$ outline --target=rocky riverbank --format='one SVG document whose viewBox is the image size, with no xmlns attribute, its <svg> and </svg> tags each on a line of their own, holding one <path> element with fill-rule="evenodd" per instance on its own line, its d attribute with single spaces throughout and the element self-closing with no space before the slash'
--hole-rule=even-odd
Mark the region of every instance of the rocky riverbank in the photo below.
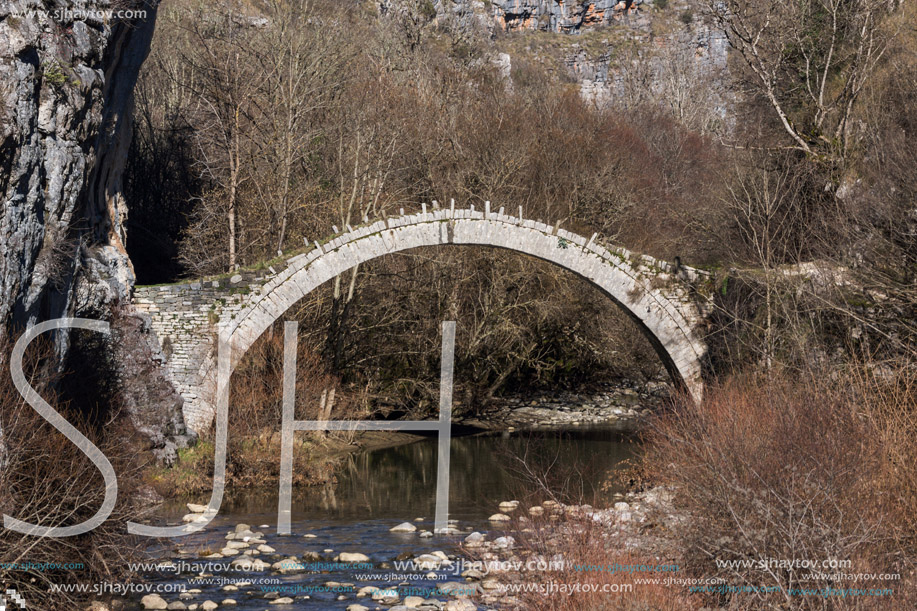
<svg viewBox="0 0 917 611">
<path fill-rule="evenodd" d="M 478 579 L 483 593 L 478 600 L 482 604 L 501 609 L 522 609 L 528 606 L 515 593 L 528 584 L 563 581 L 574 583 L 584 578 L 582 565 L 599 566 L 591 564 L 597 558 L 605 567 L 613 559 L 630 557 L 637 550 L 641 560 L 656 566 L 676 567 L 676 549 L 664 533 L 675 527 L 679 521 L 672 508 L 672 493 L 658 486 L 645 492 L 616 495 L 621 499 L 610 508 L 596 509 L 589 505 L 568 505 L 549 500 L 522 510 L 515 501 L 500 504 L 501 512 L 490 519 L 507 526 L 503 533 L 473 533 L 465 537 L 462 546 L 463 555 L 474 568 L 461 574 L 467 579 Z"/>
<path fill-rule="evenodd" d="M 646 416 L 663 407 L 670 396 L 670 386 L 661 380 L 644 383 L 627 380 L 604 383 L 594 391 L 570 391 L 531 393 L 525 395 L 504 397 L 483 417 L 469 420 L 465 423 L 492 430 L 535 429 L 557 429 L 575 427 L 597 426 L 613 428 L 625 432 L 634 432 Z"/>
<path fill-rule="evenodd" d="M 658 488 L 638 494 L 621 495 L 613 507 L 598 510 L 588 505 L 566 505 L 549 500 L 526 508 L 516 501 L 501 502 L 485 528 L 471 532 L 471 525 L 452 522 L 448 535 L 435 534 L 423 517 L 389 527 L 390 537 L 412 549 L 388 558 L 352 542 L 334 550 L 331 542 L 313 533 L 280 538 L 267 523 L 256 527 L 246 524 L 220 527 L 220 538 L 211 536 L 210 545 L 182 541 L 164 554 L 144 577 L 147 583 L 161 590 L 120 600 L 96 601 L 89 609 L 96 611 L 126 609 L 209 611 L 222 608 L 284 608 L 307 602 L 315 606 L 325 601 L 347 611 L 367 611 L 371 609 L 438 611 L 525 608 L 513 589 L 520 584 L 542 581 L 548 573 L 552 578 L 589 559 L 576 557 L 579 550 L 570 544 L 579 537 L 598 541 L 609 559 L 634 550 L 658 563 L 672 561 L 671 545 L 660 534 L 675 526 L 669 491 Z M 206 507 L 190 505 L 186 522 L 201 516 Z"/>
</svg>

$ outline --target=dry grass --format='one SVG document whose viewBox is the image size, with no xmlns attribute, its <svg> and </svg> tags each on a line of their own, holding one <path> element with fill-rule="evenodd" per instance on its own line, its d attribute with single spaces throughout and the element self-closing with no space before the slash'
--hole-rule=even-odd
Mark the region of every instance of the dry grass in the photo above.
<svg viewBox="0 0 917 611">
<path fill-rule="evenodd" d="M 78 603 L 71 595 L 48 592 L 50 584 L 81 584 L 123 579 L 122 571 L 135 551 L 135 540 L 128 537 L 125 522 L 138 514 L 135 498 L 142 459 L 134 449 L 140 443 L 133 427 L 113 409 L 105 421 L 98 422 L 82 416 L 77 410 L 56 399 L 51 389 L 53 381 L 42 361 L 51 351 L 38 343 L 26 356 L 25 369 L 32 385 L 46 400 L 105 453 L 118 476 L 119 489 L 118 502 L 109 519 L 90 533 L 74 537 L 60 538 L 26 536 L 10 530 L 0 529 L 0 566 L 12 564 L 82 563 L 83 569 L 52 570 L 0 568 L 0 584 L 16 589 L 27 601 L 30 609 L 45 610 L 74 609 Z M 105 487 L 101 475 L 87 457 L 43 419 L 21 397 L 11 382 L 9 367 L 9 346 L 0 345 L 2 369 L 0 373 L 0 417 L 7 446 L 7 466 L 0 473 L 0 510 L 25 522 L 51 526 L 74 525 L 94 515 L 104 499 Z"/>
<path fill-rule="evenodd" d="M 644 464 L 653 480 L 677 489 L 677 509 L 690 517 L 674 536 L 686 554 L 686 563 L 701 577 L 722 577 L 729 586 L 778 586 L 778 593 L 744 593 L 709 600 L 736 609 L 787 608 L 801 609 L 852 608 L 914 608 L 913 584 L 915 475 L 914 448 L 914 385 L 886 382 L 859 369 L 835 378 L 814 374 L 801 379 L 737 377 L 710 389 L 704 403 L 696 407 L 685 405 L 655 422 Z M 901 581 L 853 581 L 807 576 L 810 571 L 784 568 L 718 568 L 716 560 L 840 560 L 852 563 L 843 573 L 899 573 Z M 896 596 L 847 598 L 791 595 L 790 588 L 880 588 L 893 587 Z"/>
</svg>

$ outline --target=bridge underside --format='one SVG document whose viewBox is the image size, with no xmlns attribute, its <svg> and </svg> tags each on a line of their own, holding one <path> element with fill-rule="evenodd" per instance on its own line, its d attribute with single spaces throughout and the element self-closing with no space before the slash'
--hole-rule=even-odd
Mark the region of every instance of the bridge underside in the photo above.
<svg viewBox="0 0 917 611">
<path fill-rule="evenodd" d="M 212 423 L 215 385 L 215 338 L 218 328 L 231 335 L 233 368 L 261 334 L 293 305 L 314 289 L 357 265 L 388 254 L 426 246 L 457 245 L 494 247 L 510 250 L 548 261 L 589 280 L 632 316 L 646 334 L 675 381 L 697 400 L 703 393 L 702 364 L 707 351 L 703 339 L 710 278 L 704 273 L 684 266 L 676 272 L 669 264 L 617 248 L 606 248 L 595 241 L 540 222 L 508 216 L 501 212 L 425 208 L 422 213 L 379 221 L 349 231 L 309 251 L 289 258 L 284 269 L 241 273 L 231 277 L 176 285 L 137 288 L 134 300 L 135 308 L 148 314 L 164 352 L 170 377 L 185 400 L 184 413 L 187 426 L 201 433 Z"/>
</svg>

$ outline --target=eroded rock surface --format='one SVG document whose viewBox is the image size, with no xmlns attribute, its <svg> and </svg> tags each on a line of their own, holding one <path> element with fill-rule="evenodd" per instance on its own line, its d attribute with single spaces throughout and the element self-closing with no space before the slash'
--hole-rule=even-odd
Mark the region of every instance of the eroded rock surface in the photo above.
<svg viewBox="0 0 917 611">
<path fill-rule="evenodd" d="M 41 2 L 34 0 L 0 2 L 0 195 L 3 199 L 0 222 L 0 336 L 15 335 L 37 322 L 67 316 L 108 319 L 113 305 L 128 301 L 134 284 L 134 272 L 124 246 L 127 209 L 122 195 L 121 178 L 130 139 L 132 94 L 141 65 L 150 49 L 158 0 L 113 3 L 107 0 Z M 179 432 L 172 422 L 175 409 L 165 409 L 154 417 L 140 409 L 141 399 L 163 394 L 165 403 L 174 402 L 154 375 L 151 388 L 142 392 L 134 389 L 137 405 L 127 406 L 132 418 L 162 449 L 170 446 L 162 438 Z M 126 359 L 128 370 L 118 374 L 125 380 L 148 365 L 136 361 L 143 342 Z M 68 350 L 69 338 L 63 333 L 55 342 L 61 360 Z M 125 20 L 104 11 L 131 9 L 135 17 Z M 137 335 L 143 328 L 120 331 Z"/>
</svg>

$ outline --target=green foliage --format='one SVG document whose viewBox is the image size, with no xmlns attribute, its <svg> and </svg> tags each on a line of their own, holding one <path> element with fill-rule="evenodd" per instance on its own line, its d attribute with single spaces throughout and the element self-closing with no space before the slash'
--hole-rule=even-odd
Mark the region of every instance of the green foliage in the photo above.
<svg viewBox="0 0 917 611">
<path fill-rule="evenodd" d="M 56 89 L 62 88 L 68 81 L 68 77 L 60 63 L 54 60 L 43 63 L 43 79 Z"/>
<path fill-rule="evenodd" d="M 421 0 L 418 5 L 418 11 L 420 15 L 424 18 L 428 20 L 433 20 L 436 16 L 436 9 L 434 3 L 430 0 Z"/>
</svg>

